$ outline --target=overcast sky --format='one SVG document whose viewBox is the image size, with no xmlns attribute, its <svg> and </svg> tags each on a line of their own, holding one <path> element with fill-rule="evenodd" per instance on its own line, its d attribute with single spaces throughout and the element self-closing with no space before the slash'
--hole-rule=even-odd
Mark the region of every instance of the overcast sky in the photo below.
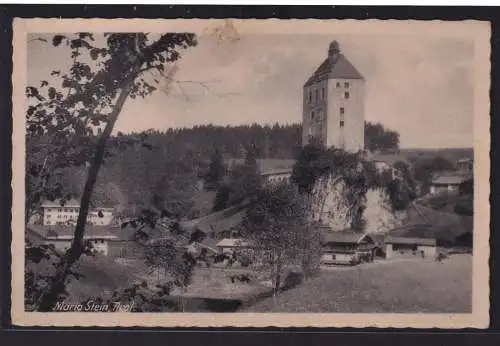
<svg viewBox="0 0 500 346">
<path fill-rule="evenodd" d="M 327 55 L 328 45 L 334 39 L 339 42 L 341 50 L 366 79 L 365 120 L 379 122 L 401 134 L 401 146 L 427 148 L 454 147 L 473 147 L 473 95 L 472 76 L 473 42 L 464 40 L 431 38 L 419 36 L 397 37 L 384 36 L 312 35 L 277 35 L 243 35 L 238 42 L 218 44 L 214 37 L 202 37 L 198 46 L 188 51 L 178 65 L 177 80 L 203 82 L 203 86 L 197 83 L 182 83 L 183 91 L 175 85 L 169 94 L 159 91 L 144 100 L 128 100 L 116 126 L 117 131 L 127 132 L 155 128 L 164 130 L 170 127 L 188 127 L 198 124 L 236 125 L 254 123 L 297 123 L 301 121 L 302 103 L 302 86 Z M 38 41 L 28 42 L 28 84 L 37 85 L 49 75 L 52 70 L 64 70 L 70 60 L 67 51 Z"/>
</svg>

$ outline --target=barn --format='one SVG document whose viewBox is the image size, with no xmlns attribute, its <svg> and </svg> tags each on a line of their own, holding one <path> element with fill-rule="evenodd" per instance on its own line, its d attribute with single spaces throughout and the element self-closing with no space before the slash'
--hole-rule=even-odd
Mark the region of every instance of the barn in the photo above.
<svg viewBox="0 0 500 346">
<path fill-rule="evenodd" d="M 369 262 L 373 261 L 377 246 L 375 241 L 370 235 L 349 230 L 339 232 L 335 232 L 327 231 L 323 232 L 321 241 L 322 249 L 322 255 L 321 262 L 324 264 L 340 264 L 355 265 L 364 262 Z"/>
<path fill-rule="evenodd" d="M 388 235 L 384 241 L 386 248 L 386 259 L 403 258 L 413 258 L 434 259 L 437 254 L 437 243 L 435 238 L 400 237 Z"/>
</svg>

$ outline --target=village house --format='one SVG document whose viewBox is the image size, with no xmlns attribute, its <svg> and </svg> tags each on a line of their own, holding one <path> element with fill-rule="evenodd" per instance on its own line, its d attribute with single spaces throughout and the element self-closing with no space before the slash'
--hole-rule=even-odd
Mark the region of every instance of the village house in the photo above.
<svg viewBox="0 0 500 346">
<path fill-rule="evenodd" d="M 434 194 L 433 195 L 445 193 L 451 195 L 459 195 L 468 194 L 472 193 L 473 189 L 473 177 L 468 174 L 455 174 L 451 173 L 451 174 L 442 175 L 434 179 L 431 183 L 430 190 L 430 194 Z"/>
<path fill-rule="evenodd" d="M 363 261 L 373 261 L 377 247 L 377 245 L 375 241 L 369 234 L 346 230 L 341 232 L 330 232 L 325 230 L 322 234 L 322 238 L 321 242 L 322 248 L 322 255 L 321 260 L 322 264 L 344 264 L 353 265 L 358 264 Z"/>
<path fill-rule="evenodd" d="M 457 161 L 456 166 L 458 171 L 461 172 L 465 173 L 469 173 L 473 171 L 473 159 L 469 158 L 462 158 Z"/>
<path fill-rule="evenodd" d="M 244 239 L 232 238 L 225 238 L 216 244 L 217 248 L 221 254 L 231 254 L 236 251 L 248 248 L 250 246 L 248 241 Z"/>
<path fill-rule="evenodd" d="M 27 230 L 35 233 L 44 245 L 53 245 L 57 251 L 64 252 L 70 248 L 73 238 L 74 227 L 66 225 L 30 225 Z M 111 231 L 109 227 L 90 225 L 85 229 L 84 242 L 90 242 L 92 251 L 99 254 L 107 256 L 109 253 L 109 243 L 117 240 L 120 238 Z"/>
<path fill-rule="evenodd" d="M 43 225 L 72 224 L 76 223 L 80 209 L 80 204 L 76 199 L 71 199 L 62 204 L 60 199 L 52 201 L 44 201 L 41 206 L 43 210 Z M 106 207 L 101 207 L 89 210 L 87 221 L 88 222 L 96 225 L 105 226 L 110 224 L 113 218 L 113 212 L 114 208 L 110 207 Z"/>
<path fill-rule="evenodd" d="M 422 238 L 400 237 L 388 235 L 384 240 L 386 248 L 386 259 L 403 258 L 416 258 L 435 259 L 437 252 L 437 243 L 435 238 Z"/>
<path fill-rule="evenodd" d="M 275 170 L 271 170 L 262 172 L 261 175 L 263 178 L 265 183 L 275 183 L 287 181 L 291 178 L 292 174 L 292 169 L 277 169 Z"/>
</svg>

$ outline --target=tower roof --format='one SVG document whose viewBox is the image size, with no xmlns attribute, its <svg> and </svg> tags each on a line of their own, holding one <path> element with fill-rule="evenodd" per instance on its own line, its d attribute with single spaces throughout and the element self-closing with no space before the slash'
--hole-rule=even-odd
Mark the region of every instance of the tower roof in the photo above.
<svg viewBox="0 0 500 346">
<path fill-rule="evenodd" d="M 341 52 L 337 41 L 333 41 L 329 47 L 328 56 L 307 81 L 304 86 L 310 85 L 322 80 L 329 79 L 364 79 L 363 77 Z"/>
</svg>

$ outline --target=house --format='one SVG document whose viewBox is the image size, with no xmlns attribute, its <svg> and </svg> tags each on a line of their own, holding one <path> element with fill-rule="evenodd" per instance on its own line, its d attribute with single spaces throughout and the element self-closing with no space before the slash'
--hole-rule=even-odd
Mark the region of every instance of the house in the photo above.
<svg viewBox="0 0 500 346">
<path fill-rule="evenodd" d="M 323 254 L 321 260 L 322 264 L 357 264 L 363 261 L 372 261 L 374 257 L 377 246 L 375 241 L 370 235 L 348 230 L 340 232 L 331 232 L 325 230 L 322 235 L 321 245 Z"/>
<path fill-rule="evenodd" d="M 215 212 L 198 219 L 182 221 L 180 226 L 192 234 L 197 234 L 199 246 L 216 253 L 218 253 L 217 243 L 226 238 L 231 239 L 241 238 L 241 229 L 243 220 L 246 214 L 246 210 L 240 206 L 234 206 L 221 211 Z"/>
<path fill-rule="evenodd" d="M 70 224 L 75 224 L 80 210 L 80 203 L 75 198 L 64 202 L 59 199 L 52 201 L 45 200 L 41 206 L 43 210 L 43 225 Z M 113 218 L 113 207 L 101 207 L 89 210 L 87 222 L 94 224 L 104 226 L 109 225 Z"/>
<path fill-rule="evenodd" d="M 403 173 L 400 169 L 396 168 L 396 163 L 401 163 L 405 164 L 410 169 L 410 165 L 406 158 L 398 154 L 397 152 L 395 153 L 384 151 L 385 152 L 369 153 L 369 152 L 364 154 L 364 159 L 369 162 L 373 163 L 373 164 L 378 174 L 386 173 L 390 174 L 392 179 L 403 179 Z"/>
<path fill-rule="evenodd" d="M 472 175 L 468 174 L 445 174 L 447 175 L 442 175 L 434 179 L 431 183 L 430 189 L 430 193 L 434 195 L 444 193 L 452 195 L 456 195 L 471 194 L 473 190 L 473 179 Z"/>
<path fill-rule="evenodd" d="M 261 171 L 261 175 L 263 178 L 265 183 L 275 183 L 280 182 L 287 181 L 291 178 L 292 174 L 292 169 L 277 169 L 275 170 L 270 170 L 262 172 Z"/>
<path fill-rule="evenodd" d="M 57 251 L 64 252 L 70 248 L 73 238 L 74 227 L 70 227 L 66 225 L 30 225 L 29 228 L 30 232 L 36 233 L 41 240 L 41 243 L 45 245 L 53 245 Z M 93 252 L 107 256 L 109 252 L 109 242 L 114 241 L 119 239 L 118 235 L 114 234 L 108 227 L 90 225 L 86 228 L 83 240 L 91 244 Z"/>
<path fill-rule="evenodd" d="M 335 147 L 353 153 L 364 151 L 364 135 L 365 117 L 364 113 L 365 103 L 365 79 L 341 52 L 338 42 L 334 41 L 329 46 L 328 55 L 312 75 L 305 83 L 303 89 L 302 146 L 313 142 L 320 143 L 327 147 Z"/>
<path fill-rule="evenodd" d="M 436 239 L 432 238 L 420 238 L 400 237 L 388 235 L 384 241 L 386 248 L 386 259 L 403 258 L 418 258 L 435 259 L 437 252 L 437 246 Z"/>
<path fill-rule="evenodd" d="M 294 165 L 297 160 L 291 159 L 256 159 L 257 168 L 261 176 L 265 182 L 270 182 L 270 183 L 287 180 L 291 177 Z M 245 159 L 231 159 L 226 162 L 226 166 L 230 168 L 244 163 Z"/>
<path fill-rule="evenodd" d="M 216 244 L 216 246 L 220 253 L 225 254 L 231 254 L 236 250 L 244 249 L 250 247 L 250 246 L 249 242 L 244 239 L 234 238 L 225 238 Z"/>
<path fill-rule="evenodd" d="M 473 171 L 473 159 L 469 158 L 462 158 L 458 160 L 456 164 L 457 170 L 461 172 L 468 173 Z"/>
</svg>

